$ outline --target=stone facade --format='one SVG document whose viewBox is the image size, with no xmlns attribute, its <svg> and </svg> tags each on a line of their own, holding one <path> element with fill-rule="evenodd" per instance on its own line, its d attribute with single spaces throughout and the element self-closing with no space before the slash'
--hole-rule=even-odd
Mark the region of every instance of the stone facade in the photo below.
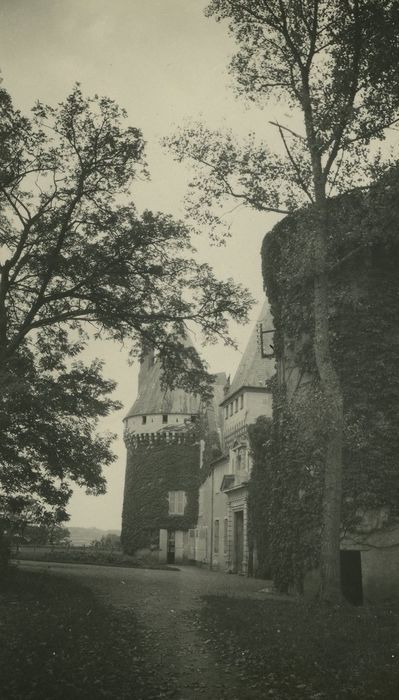
<svg viewBox="0 0 399 700">
<path fill-rule="evenodd" d="M 274 362 L 272 358 L 263 358 L 260 350 L 259 335 L 260 323 L 263 330 L 271 331 L 272 327 L 268 306 L 265 302 L 258 322 L 251 335 L 231 384 L 227 389 L 222 401 L 221 434 L 223 455 L 210 464 L 209 472 L 200 487 L 198 523 L 192 534 L 195 543 L 200 538 L 206 545 L 192 549 L 196 561 L 212 568 L 233 573 L 246 574 L 253 573 L 253 564 L 256 553 L 250 550 L 248 534 L 248 484 L 251 476 L 252 464 L 249 450 L 248 427 L 261 415 L 270 416 L 272 411 L 271 395 L 267 382 L 274 374 Z"/>
<path fill-rule="evenodd" d="M 328 242 L 328 267 L 335 272 L 329 277 L 329 325 L 331 354 L 343 391 L 345 422 L 344 438 L 341 561 L 342 589 L 352 603 L 383 597 L 399 592 L 399 480 L 398 461 L 399 377 L 398 308 L 399 292 L 398 199 L 399 187 L 397 173 L 392 173 L 392 181 L 380 182 L 366 193 L 356 192 L 328 201 L 331 232 Z M 305 211 L 280 221 L 265 237 L 262 249 L 264 280 L 274 316 L 278 387 L 284 391 L 285 400 L 308 442 L 318 445 L 321 441 L 315 427 L 322 413 L 318 396 L 319 384 L 313 349 L 313 292 L 311 259 L 312 241 L 309 214 Z M 305 591 L 313 592 L 316 576 L 310 571 L 305 578 Z M 321 471 L 312 466 L 309 477 L 317 479 Z M 312 531 L 305 532 L 302 519 L 302 533 L 318 542 Z"/>
<path fill-rule="evenodd" d="M 230 386 L 224 373 L 216 375 L 213 401 L 203 411 L 196 397 L 179 390 L 164 393 L 161 389 L 160 365 L 150 351 L 142 357 L 139 378 L 139 395 L 125 418 L 125 438 L 127 449 L 127 461 L 122 526 L 122 544 L 126 552 L 143 551 L 164 562 L 191 561 L 224 571 L 246 574 L 252 570 L 251 557 L 248 544 L 248 486 L 252 465 L 249 453 L 248 428 L 258 416 L 271 414 L 271 395 L 266 383 L 274 371 L 273 359 L 262 357 L 259 344 L 259 325 L 253 331 Z M 258 322 L 268 331 L 271 327 L 270 314 L 265 303 Z M 201 422 L 205 436 L 196 430 Z M 171 504 L 178 512 L 171 512 Z M 219 457 L 211 456 L 218 451 Z"/>
<path fill-rule="evenodd" d="M 142 355 L 140 366 L 137 398 L 124 420 L 124 432 L 127 454 L 121 540 L 125 552 L 146 554 L 161 562 L 176 563 L 189 560 L 189 531 L 196 525 L 198 518 L 198 496 L 201 462 L 203 458 L 204 442 L 200 434 L 205 421 L 213 440 L 217 440 L 218 404 L 227 378 L 224 374 L 216 375 L 214 390 L 217 406 L 212 404 L 203 410 L 197 397 L 181 389 L 166 391 L 162 388 L 160 363 L 150 349 Z"/>
</svg>

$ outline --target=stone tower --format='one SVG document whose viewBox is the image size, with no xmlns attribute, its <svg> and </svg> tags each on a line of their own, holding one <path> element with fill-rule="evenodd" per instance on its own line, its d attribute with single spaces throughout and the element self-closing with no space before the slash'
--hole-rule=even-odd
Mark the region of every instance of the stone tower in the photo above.
<svg viewBox="0 0 399 700">
<path fill-rule="evenodd" d="M 151 350 L 144 353 L 140 365 L 137 398 L 124 420 L 127 457 L 121 538 L 124 551 L 130 554 L 143 550 L 150 552 L 160 561 L 171 563 L 184 560 L 187 555 L 188 530 L 196 525 L 198 514 L 198 500 L 199 478 L 203 447 L 199 428 L 201 407 L 199 397 L 180 389 L 164 390 L 161 385 L 161 363 Z M 218 382 L 225 381 L 225 375 L 218 375 Z"/>
</svg>

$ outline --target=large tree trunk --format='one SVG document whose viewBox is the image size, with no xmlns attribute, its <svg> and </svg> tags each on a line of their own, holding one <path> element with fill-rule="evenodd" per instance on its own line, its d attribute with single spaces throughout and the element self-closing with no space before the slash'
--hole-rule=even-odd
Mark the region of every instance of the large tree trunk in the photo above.
<svg viewBox="0 0 399 700">
<path fill-rule="evenodd" d="M 302 103 L 308 147 L 311 160 L 315 201 L 314 213 L 314 266 L 315 270 L 314 289 L 314 347 L 316 363 L 326 404 L 328 422 L 327 426 L 324 482 L 322 512 L 322 531 L 320 553 L 320 596 L 322 600 L 337 601 L 341 599 L 340 574 L 340 545 L 341 523 L 343 427 L 343 396 L 339 378 L 333 363 L 330 350 L 329 328 L 328 263 L 327 259 L 329 228 L 326 189 L 326 174 L 323 170 L 320 149 L 314 122 L 309 83 L 309 68 L 302 67 Z"/>
<path fill-rule="evenodd" d="M 325 399 L 328 420 L 322 513 L 321 559 L 320 564 L 321 579 L 320 594 L 322 600 L 337 601 L 341 598 L 340 577 L 340 545 L 341 523 L 342 480 L 343 414 L 343 397 L 339 379 L 331 357 L 329 337 L 329 314 L 328 291 L 327 256 L 328 225 L 327 208 L 324 193 L 320 193 L 318 200 L 314 244 L 315 280 L 314 285 L 314 346 L 316 362 Z"/>
</svg>

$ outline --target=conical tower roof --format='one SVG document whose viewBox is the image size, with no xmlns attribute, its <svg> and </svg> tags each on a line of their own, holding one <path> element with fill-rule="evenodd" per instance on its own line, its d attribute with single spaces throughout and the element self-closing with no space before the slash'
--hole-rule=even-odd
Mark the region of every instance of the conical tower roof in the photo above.
<svg viewBox="0 0 399 700">
<path fill-rule="evenodd" d="M 165 414 L 187 414 L 196 415 L 199 411 L 201 398 L 180 388 L 176 388 L 172 390 L 165 390 L 162 386 L 162 368 L 159 358 L 155 358 L 153 350 L 149 349 L 143 354 L 140 365 L 138 388 L 138 396 L 125 417 L 125 420 L 130 417 L 138 415 Z M 182 340 L 185 346 L 193 346 L 191 339 L 187 334 Z"/>
<path fill-rule="evenodd" d="M 255 325 L 249 339 L 236 372 L 226 395 L 221 403 L 224 403 L 240 390 L 244 388 L 264 388 L 266 380 L 272 377 L 275 372 L 275 362 L 274 358 L 262 358 L 259 343 L 258 323 L 262 323 L 262 331 L 268 331 L 274 328 L 273 322 L 268 301 L 266 300 L 263 305 L 258 321 Z M 270 343 L 273 343 L 273 334 L 264 336 L 265 351 L 267 351 Z"/>
<path fill-rule="evenodd" d="M 141 392 L 130 409 L 125 418 L 137 415 L 182 413 L 183 414 L 196 414 L 199 410 L 199 397 L 189 393 L 182 389 L 164 390 L 161 385 L 161 364 L 159 360 L 156 360 L 153 365 L 147 372 L 145 381 Z"/>
</svg>

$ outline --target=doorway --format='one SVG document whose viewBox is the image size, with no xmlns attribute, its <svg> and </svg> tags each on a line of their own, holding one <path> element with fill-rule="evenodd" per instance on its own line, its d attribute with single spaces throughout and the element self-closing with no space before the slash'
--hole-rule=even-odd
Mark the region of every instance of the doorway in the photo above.
<svg viewBox="0 0 399 700">
<path fill-rule="evenodd" d="M 243 567 L 244 539 L 244 523 L 243 510 L 234 512 L 234 568 L 237 573 L 242 573 Z"/>
<path fill-rule="evenodd" d="M 361 552 L 358 550 L 341 550 L 340 555 L 341 583 L 341 588 L 343 596 L 353 605 L 363 605 L 363 600 L 362 578 L 361 563 Z"/>
<path fill-rule="evenodd" d="M 174 564 L 175 562 L 175 531 L 173 530 L 168 530 L 167 533 L 167 563 L 170 564 Z"/>
</svg>

